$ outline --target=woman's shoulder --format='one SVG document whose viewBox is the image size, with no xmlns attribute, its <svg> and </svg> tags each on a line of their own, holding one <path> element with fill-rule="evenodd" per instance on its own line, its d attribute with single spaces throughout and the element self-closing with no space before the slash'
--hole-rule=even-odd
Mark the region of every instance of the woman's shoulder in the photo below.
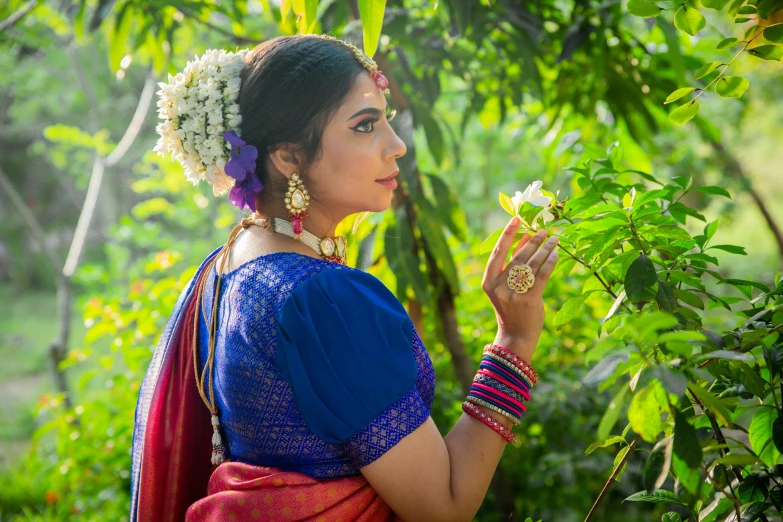
<svg viewBox="0 0 783 522">
<path fill-rule="evenodd" d="M 331 263 L 332 266 L 323 266 L 305 275 L 291 291 L 283 305 L 300 309 L 306 301 L 308 307 L 319 308 L 325 306 L 331 306 L 339 308 L 346 312 L 355 314 L 357 308 L 366 307 L 372 308 L 381 307 L 387 312 L 397 315 L 407 317 L 407 312 L 391 290 L 378 278 L 372 274 L 349 266 Z"/>
</svg>

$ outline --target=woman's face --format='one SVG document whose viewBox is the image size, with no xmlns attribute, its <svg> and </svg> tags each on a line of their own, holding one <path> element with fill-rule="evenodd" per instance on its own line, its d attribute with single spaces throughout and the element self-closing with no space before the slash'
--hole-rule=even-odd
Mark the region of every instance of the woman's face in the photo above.
<svg viewBox="0 0 783 522">
<path fill-rule="evenodd" d="M 363 211 L 380 212 L 386 210 L 390 205 L 395 182 L 384 184 L 375 182 L 398 171 L 397 159 L 406 153 L 406 146 L 390 125 L 386 118 L 387 102 L 381 90 L 367 73 L 362 73 L 358 77 L 348 98 L 325 128 L 322 139 L 322 154 L 303 180 L 311 196 L 317 199 L 317 206 L 326 206 L 337 219 Z"/>
</svg>

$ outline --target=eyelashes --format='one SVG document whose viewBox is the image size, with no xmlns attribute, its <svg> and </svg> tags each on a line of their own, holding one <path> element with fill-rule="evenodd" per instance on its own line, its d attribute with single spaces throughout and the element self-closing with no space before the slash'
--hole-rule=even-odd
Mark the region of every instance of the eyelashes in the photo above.
<svg viewBox="0 0 783 522">
<path fill-rule="evenodd" d="M 379 121 L 379 118 L 370 118 L 363 120 L 360 124 L 352 129 L 358 132 L 368 134 L 375 131 L 373 126 L 370 131 L 362 131 L 357 129 L 364 127 L 368 125 L 373 125 Z M 390 109 L 392 110 L 387 110 L 386 115 L 387 123 L 393 120 L 397 113 L 396 109 Z"/>
</svg>

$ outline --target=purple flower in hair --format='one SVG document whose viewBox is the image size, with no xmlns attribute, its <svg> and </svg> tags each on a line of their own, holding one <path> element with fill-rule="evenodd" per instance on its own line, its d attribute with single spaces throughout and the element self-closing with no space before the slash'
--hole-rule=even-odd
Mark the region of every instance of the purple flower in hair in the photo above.
<svg viewBox="0 0 783 522">
<path fill-rule="evenodd" d="M 241 209 L 248 208 L 252 211 L 256 210 L 254 196 L 263 190 L 263 185 L 255 174 L 256 162 L 258 151 L 255 146 L 248 145 L 232 130 L 223 134 L 223 138 L 231 144 L 231 158 L 226 164 L 224 169 L 226 174 L 236 180 L 229 196 L 230 201 Z"/>
</svg>

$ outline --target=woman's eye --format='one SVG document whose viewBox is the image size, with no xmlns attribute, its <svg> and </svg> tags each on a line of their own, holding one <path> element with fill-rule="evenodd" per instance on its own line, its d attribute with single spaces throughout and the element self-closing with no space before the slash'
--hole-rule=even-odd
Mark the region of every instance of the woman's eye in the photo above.
<svg viewBox="0 0 783 522">
<path fill-rule="evenodd" d="M 379 119 L 367 119 L 360 123 L 358 126 L 354 127 L 354 130 L 356 130 L 366 126 L 371 126 L 375 124 L 378 120 Z M 370 127 L 370 130 L 366 131 L 358 130 L 358 132 L 365 133 L 370 133 L 374 131 L 374 127 Z"/>
</svg>

